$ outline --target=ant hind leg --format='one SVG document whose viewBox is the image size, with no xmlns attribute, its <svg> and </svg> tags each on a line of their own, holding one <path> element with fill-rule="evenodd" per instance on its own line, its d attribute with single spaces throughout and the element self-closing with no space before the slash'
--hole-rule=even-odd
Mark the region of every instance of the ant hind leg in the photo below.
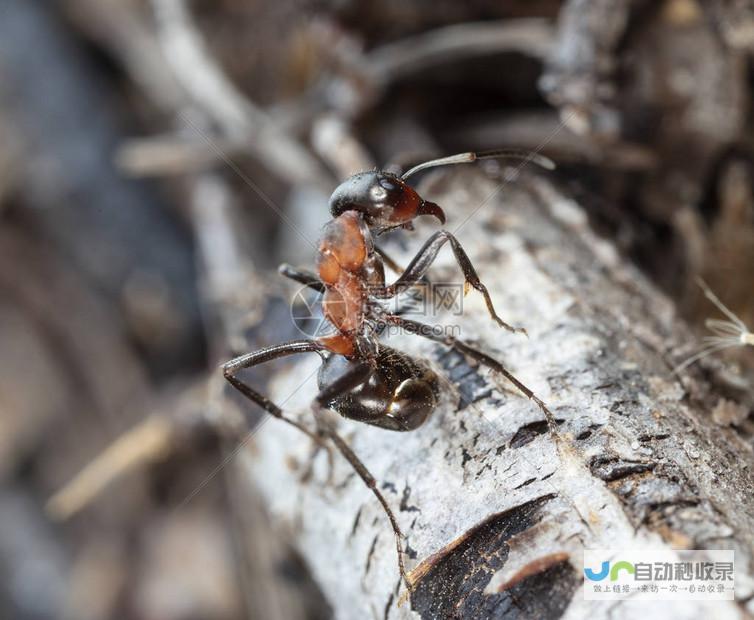
<svg viewBox="0 0 754 620">
<path fill-rule="evenodd" d="M 378 488 L 375 479 L 363 463 L 348 445 L 345 440 L 329 427 L 323 424 L 322 434 L 330 439 L 338 450 L 349 463 L 353 469 L 375 496 L 381 505 L 389 521 L 394 534 L 399 572 L 402 580 L 409 591 L 414 590 L 406 572 L 403 556 L 403 546 L 402 541 L 405 537 L 401 530 L 397 520 L 387 501 Z"/>
<path fill-rule="evenodd" d="M 321 438 L 310 430 L 295 420 L 287 417 L 277 405 L 236 376 L 237 372 L 278 358 L 293 354 L 308 352 L 320 353 L 325 349 L 318 343 L 311 340 L 297 340 L 264 348 L 238 357 L 228 362 L 223 365 L 223 372 L 225 379 L 247 398 L 275 417 L 287 423 L 301 431 L 318 443 L 322 443 Z"/>
<path fill-rule="evenodd" d="M 403 328 L 412 333 L 446 345 L 486 366 L 495 372 L 501 374 L 507 379 L 523 394 L 537 405 L 543 413 L 549 428 L 554 438 L 560 438 L 557 428 L 557 422 L 553 413 L 541 399 L 493 357 L 452 336 L 436 334 L 430 326 L 398 316 L 392 315 L 385 317 L 387 321 Z"/>
<path fill-rule="evenodd" d="M 317 415 L 333 398 L 345 393 L 366 379 L 372 370 L 368 363 L 361 363 L 355 365 L 348 371 L 320 391 L 313 405 L 319 433 L 331 441 L 353 469 L 375 496 L 381 505 L 390 523 L 395 537 L 398 565 L 401 578 L 410 592 L 412 588 L 405 569 L 403 557 L 402 541 L 404 537 L 397 520 L 387 501 L 378 488 L 375 479 L 363 463 L 349 446 L 343 438 L 338 435 L 328 422 Z"/>
</svg>

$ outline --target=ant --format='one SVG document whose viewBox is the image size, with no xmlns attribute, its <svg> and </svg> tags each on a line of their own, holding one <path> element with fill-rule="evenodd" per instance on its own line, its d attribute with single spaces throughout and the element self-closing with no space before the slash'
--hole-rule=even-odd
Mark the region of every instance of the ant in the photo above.
<svg viewBox="0 0 754 620">
<path fill-rule="evenodd" d="M 422 199 L 405 179 L 427 168 L 493 158 L 519 159 L 551 169 L 555 166 L 545 157 L 508 151 L 490 151 L 459 154 L 418 164 L 400 176 L 384 171 L 361 172 L 348 178 L 335 189 L 328 204 L 333 219 L 326 224 L 318 248 L 316 273 L 281 264 L 280 274 L 322 293 L 324 316 L 335 329 L 331 334 L 274 345 L 235 358 L 223 366 L 224 376 L 239 392 L 273 416 L 284 421 L 310 436 L 320 447 L 331 441 L 382 505 L 394 533 L 400 574 L 410 592 L 412 587 L 405 570 L 401 545 L 402 533 L 395 516 L 369 471 L 347 444 L 330 426 L 321 422 L 317 413 L 326 407 L 347 418 L 394 431 L 411 431 L 424 424 L 439 402 L 439 378 L 425 363 L 377 342 L 382 329 L 391 324 L 450 347 L 504 376 L 543 411 L 551 430 L 555 430 L 555 418 L 545 404 L 498 361 L 455 337 L 435 333 L 429 326 L 386 311 L 379 301 L 391 299 L 412 286 L 426 281 L 425 275 L 444 244 L 449 243 L 465 278 L 464 293 L 471 286 L 483 295 L 490 317 L 507 331 L 526 333 L 522 328 L 514 328 L 497 315 L 489 294 L 459 241 L 445 229 L 433 234 L 394 283 L 386 284 L 385 265 L 400 273 L 400 267 L 375 245 L 375 237 L 397 228 L 413 230 L 412 220 L 423 215 L 435 216 L 443 225 L 446 217 L 440 205 Z M 316 433 L 285 415 L 278 406 L 237 377 L 236 372 L 288 355 L 311 352 L 319 354 L 323 362 L 318 375 L 319 392 L 312 405 L 317 425 Z"/>
</svg>

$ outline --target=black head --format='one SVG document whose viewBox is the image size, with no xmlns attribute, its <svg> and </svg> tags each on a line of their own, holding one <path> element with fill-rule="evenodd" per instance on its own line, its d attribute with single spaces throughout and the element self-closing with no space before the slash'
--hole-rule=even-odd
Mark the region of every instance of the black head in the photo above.
<svg viewBox="0 0 754 620">
<path fill-rule="evenodd" d="M 338 186 L 333 193 L 330 200 L 330 209 L 332 216 L 336 217 L 347 211 L 354 210 L 362 213 L 368 226 L 373 227 L 392 227 L 407 224 L 420 215 L 434 215 L 444 224 L 446 219 L 441 208 L 436 204 L 422 199 L 415 190 L 397 176 L 381 171 L 371 171 L 355 174 Z"/>
</svg>

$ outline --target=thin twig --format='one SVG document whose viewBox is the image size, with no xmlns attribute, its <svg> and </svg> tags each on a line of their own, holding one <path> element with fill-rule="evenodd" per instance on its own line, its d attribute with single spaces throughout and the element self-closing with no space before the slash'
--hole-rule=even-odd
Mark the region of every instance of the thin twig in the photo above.
<svg viewBox="0 0 754 620">
<path fill-rule="evenodd" d="M 544 59 L 550 52 L 555 35 L 554 28 L 549 20 L 532 18 L 528 19 L 512 19 L 496 22 L 467 23 L 443 27 L 379 47 L 365 57 L 367 71 L 377 83 L 383 86 L 390 82 L 444 63 L 466 57 L 475 57 L 504 52 L 517 52 Z"/>
<path fill-rule="evenodd" d="M 212 120 L 219 126 L 226 137 L 242 140 L 247 143 L 250 152 L 283 179 L 293 184 L 307 184 L 327 189 L 331 184 L 330 175 L 302 144 L 282 130 L 274 118 L 253 103 L 232 84 L 219 65 L 212 57 L 183 0 L 152 0 L 158 28 L 158 34 L 163 50 L 179 81 L 191 97 Z"/>
<path fill-rule="evenodd" d="M 67 519 L 89 504 L 94 497 L 118 478 L 139 467 L 143 467 L 161 458 L 170 451 L 176 429 L 174 423 L 163 416 L 154 416 L 148 418 L 136 427 L 118 438 L 103 452 L 91 462 L 47 502 L 47 511 L 53 518 L 61 520 Z"/>
</svg>

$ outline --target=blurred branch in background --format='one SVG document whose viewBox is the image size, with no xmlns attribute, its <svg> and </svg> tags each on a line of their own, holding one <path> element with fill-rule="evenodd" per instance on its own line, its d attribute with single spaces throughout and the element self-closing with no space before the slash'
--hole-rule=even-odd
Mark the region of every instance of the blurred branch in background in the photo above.
<svg viewBox="0 0 754 620">
<path fill-rule="evenodd" d="M 194 25 L 184 0 L 153 0 L 159 35 L 163 51 L 178 80 L 189 94 L 221 129 L 224 136 L 246 145 L 258 159 L 268 166 L 283 179 L 293 184 L 311 184 L 327 191 L 329 175 L 304 147 L 288 135 L 278 126 L 277 121 L 256 106 L 236 89 L 213 60 Z"/>
<path fill-rule="evenodd" d="M 22 135 L 27 161 L 16 189 L 26 208 L 19 212 L 19 218 L 64 255 L 70 255 L 76 267 L 114 305 L 113 312 L 129 292 L 150 298 L 140 298 L 131 306 L 137 314 L 124 317 L 135 330 L 140 319 L 159 321 L 148 330 L 152 340 L 140 343 L 155 356 L 156 369 L 182 366 L 192 358 L 196 368 L 202 359 L 194 342 L 201 339 L 192 246 L 189 236 L 156 193 L 147 185 L 124 180 L 114 167 L 112 156 L 121 138 L 105 84 L 100 80 L 90 62 L 49 12 L 38 4 L 12 1 L 5 4 L 0 29 L 0 59 L 5 85 L 4 114 Z M 160 304 L 159 311 L 142 318 L 138 313 L 151 303 Z"/>
</svg>

